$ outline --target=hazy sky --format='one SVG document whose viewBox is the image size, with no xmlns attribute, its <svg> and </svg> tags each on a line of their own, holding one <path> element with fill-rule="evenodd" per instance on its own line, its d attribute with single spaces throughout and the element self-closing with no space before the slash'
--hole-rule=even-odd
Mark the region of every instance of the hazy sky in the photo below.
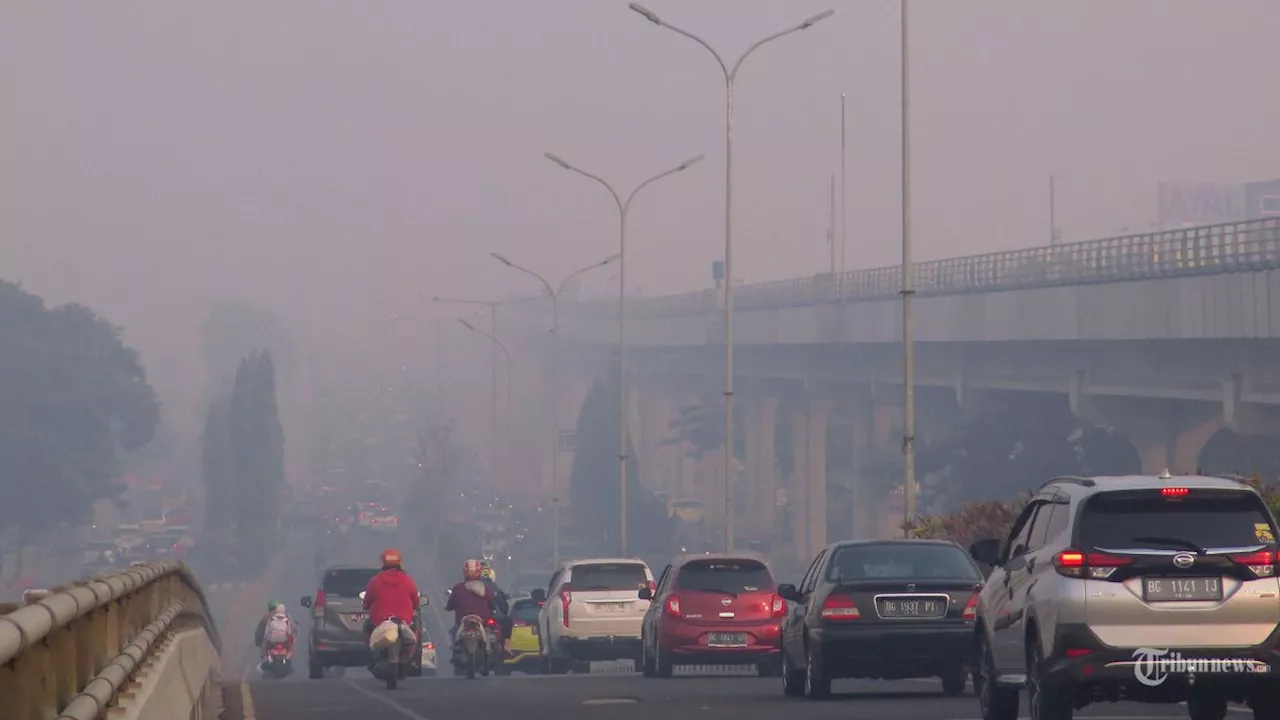
<svg viewBox="0 0 1280 720">
<path fill-rule="evenodd" d="M 191 2 L 7 0 L 0 2 L 0 273 L 55 301 L 84 300 L 125 326 L 152 366 L 187 367 L 195 356 L 196 326 L 211 297 L 235 294 L 273 306 L 304 334 L 371 322 L 437 293 L 486 297 L 536 286 L 487 257 L 495 249 L 555 277 L 616 251 L 616 212 L 603 189 L 546 161 L 547 150 L 617 183 L 620 191 L 695 154 L 707 153 L 704 163 L 651 187 L 636 201 L 630 226 L 630 276 L 648 293 L 703 287 L 722 248 L 724 98 L 719 69 L 703 48 L 628 11 L 625 0 L 496 0 L 489 2 L 298 0 Z M 1273 47 L 1280 19 L 1276 0 L 913 0 L 911 36 L 916 238 L 919 260 L 1046 243 L 1048 176 L 1057 174 L 1059 222 L 1068 241 L 1105 235 L 1153 221 L 1159 180 L 1254 180 L 1280 175 L 1279 112 Z M 731 59 L 756 39 L 833 6 L 833 18 L 762 49 L 744 65 L 737 90 L 735 177 L 738 276 L 760 280 L 810 274 L 824 267 L 829 175 L 839 169 L 839 95 L 848 93 L 848 268 L 895 264 L 899 229 L 899 32 L 896 0 L 648 0 L 662 18 L 701 35 Z"/>
</svg>

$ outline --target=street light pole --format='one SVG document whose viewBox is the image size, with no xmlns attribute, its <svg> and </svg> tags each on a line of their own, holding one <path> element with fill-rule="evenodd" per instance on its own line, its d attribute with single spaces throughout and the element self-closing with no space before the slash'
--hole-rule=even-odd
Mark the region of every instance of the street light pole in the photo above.
<svg viewBox="0 0 1280 720">
<path fill-rule="evenodd" d="M 491 351 L 491 428 L 492 436 L 491 461 L 492 471 L 496 479 L 500 472 L 503 465 L 502 454 L 499 449 L 500 443 L 500 432 L 498 416 L 498 351 L 496 345 Z M 496 337 L 497 331 L 497 309 L 504 301 L 488 301 L 451 298 L 436 296 L 431 298 L 433 302 L 483 306 L 489 309 L 490 335 Z"/>
<path fill-rule="evenodd" d="M 904 532 L 909 533 L 911 524 L 916 521 L 917 487 L 915 473 L 915 410 L 914 285 L 915 281 L 911 237 L 911 209 L 910 152 L 908 0 L 900 0 L 901 100 L 901 136 L 902 218 L 901 222 L 903 342 L 903 398 L 904 402 L 902 450 L 904 457 Z"/>
<path fill-rule="evenodd" d="M 653 182 L 672 174 L 685 170 L 705 157 L 701 155 L 692 158 L 671 169 L 653 176 L 639 184 L 624 201 L 616 190 L 609 183 L 598 176 L 587 172 L 550 153 L 544 153 L 547 158 L 564 168 L 596 181 L 607 189 L 615 201 L 619 214 L 620 227 L 619 242 L 619 327 L 618 334 L 619 412 L 620 518 L 620 550 L 625 555 L 627 544 L 627 476 L 626 463 L 628 451 L 627 416 L 627 390 L 625 370 L 626 328 L 626 234 L 627 216 L 632 202 L 638 193 Z"/>
<path fill-rule="evenodd" d="M 795 32 L 804 30 L 834 14 L 834 10 L 828 10 L 808 18 L 798 25 L 773 34 L 755 42 L 730 66 L 712 46 L 697 35 L 667 23 L 653 12 L 637 2 L 631 2 L 628 7 L 653 23 L 695 41 L 711 53 L 723 71 L 726 93 L 725 140 L 725 238 L 724 269 L 725 421 L 724 466 L 725 542 L 727 552 L 733 549 L 733 520 L 732 481 L 734 457 L 733 404 L 734 387 L 732 310 L 733 306 L 733 290 L 732 193 L 732 168 L 734 88 L 738 70 L 747 57 L 764 44 Z"/>
<path fill-rule="evenodd" d="M 504 456 L 502 471 L 505 485 L 511 490 L 510 453 L 512 430 L 512 356 L 507 346 L 493 334 L 480 330 L 463 318 L 458 318 L 458 322 L 468 329 L 490 339 L 496 348 L 500 348 L 505 356 L 507 364 L 506 411 L 506 420 L 505 431 L 507 452 Z"/>
<path fill-rule="evenodd" d="M 559 540 L 560 524 L 559 472 L 558 468 L 560 427 L 559 356 L 559 322 L 558 301 L 559 295 L 571 280 L 589 271 L 609 264 L 620 257 L 617 253 L 604 260 L 579 269 L 571 273 L 555 288 L 543 276 L 524 266 L 517 264 L 501 254 L 494 252 L 490 255 L 507 266 L 531 276 L 538 280 L 544 287 L 552 305 L 552 401 L 553 428 L 551 453 L 553 536 L 553 567 L 560 567 L 560 544 Z"/>
</svg>

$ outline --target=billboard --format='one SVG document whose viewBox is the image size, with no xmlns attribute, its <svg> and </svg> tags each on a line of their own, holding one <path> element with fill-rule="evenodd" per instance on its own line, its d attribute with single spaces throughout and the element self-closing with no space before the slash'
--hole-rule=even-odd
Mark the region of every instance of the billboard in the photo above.
<svg viewBox="0 0 1280 720">
<path fill-rule="evenodd" d="M 1251 214 L 1248 209 L 1247 188 L 1245 184 L 1216 183 L 1210 182 L 1172 183 L 1161 182 L 1158 189 L 1159 223 L 1161 230 L 1173 230 L 1188 227 L 1247 220 Z"/>
</svg>

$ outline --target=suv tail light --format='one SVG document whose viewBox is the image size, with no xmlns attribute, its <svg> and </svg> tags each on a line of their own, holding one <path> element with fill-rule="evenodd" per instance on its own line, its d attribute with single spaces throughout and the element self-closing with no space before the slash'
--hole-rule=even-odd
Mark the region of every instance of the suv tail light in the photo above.
<svg viewBox="0 0 1280 720">
<path fill-rule="evenodd" d="M 1071 549 L 1060 552 L 1055 556 L 1053 561 L 1056 571 L 1060 574 L 1067 577 L 1105 580 L 1115 573 L 1117 568 L 1133 563 L 1133 558 L 1100 553 L 1087 553 L 1077 550 Z"/>
<path fill-rule="evenodd" d="M 1274 576 L 1276 572 L 1277 552 L 1270 550 L 1265 550 L 1252 553 L 1231 555 L 1231 560 L 1236 563 L 1247 567 L 1257 577 L 1261 578 Z"/>
<path fill-rule="evenodd" d="M 775 618 L 784 617 L 786 614 L 786 605 L 785 600 L 780 596 L 775 594 L 771 596 L 770 611 L 771 617 Z"/>
<path fill-rule="evenodd" d="M 326 597 L 323 589 L 318 589 L 314 597 L 313 604 L 313 614 L 318 617 L 323 616 L 325 611 Z"/>
<path fill-rule="evenodd" d="M 830 595 L 825 599 L 820 612 L 820 617 L 825 620 L 839 621 L 860 619 L 860 613 L 852 598 L 848 594 L 838 593 Z"/>
<path fill-rule="evenodd" d="M 564 627 L 569 627 L 570 622 L 569 615 L 569 609 L 571 601 L 571 589 L 570 585 L 566 583 L 562 588 L 559 595 L 562 605 L 562 620 Z"/>
<path fill-rule="evenodd" d="M 681 613 L 679 597 L 675 595 L 670 595 L 667 599 L 664 605 L 664 610 L 665 614 L 671 617 L 681 617 Z"/>
<path fill-rule="evenodd" d="M 647 586 L 651 593 L 656 593 L 656 582 L 652 580 L 647 581 Z"/>
<path fill-rule="evenodd" d="M 963 609 L 962 615 L 962 619 L 967 622 L 971 622 L 976 621 L 979 593 L 975 592 L 969 599 Z"/>
</svg>

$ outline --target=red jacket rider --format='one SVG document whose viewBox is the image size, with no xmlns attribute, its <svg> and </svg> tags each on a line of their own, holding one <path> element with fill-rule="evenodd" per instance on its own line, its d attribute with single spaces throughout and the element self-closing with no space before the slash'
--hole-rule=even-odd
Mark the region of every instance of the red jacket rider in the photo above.
<svg viewBox="0 0 1280 720">
<path fill-rule="evenodd" d="M 389 549 L 382 553 L 382 571 L 372 578 L 367 585 L 363 600 L 363 607 L 369 611 L 369 623 L 375 627 L 393 616 L 405 623 L 412 624 L 414 616 L 419 606 L 419 593 L 413 580 L 401 567 L 402 558 L 399 550 Z"/>
</svg>

